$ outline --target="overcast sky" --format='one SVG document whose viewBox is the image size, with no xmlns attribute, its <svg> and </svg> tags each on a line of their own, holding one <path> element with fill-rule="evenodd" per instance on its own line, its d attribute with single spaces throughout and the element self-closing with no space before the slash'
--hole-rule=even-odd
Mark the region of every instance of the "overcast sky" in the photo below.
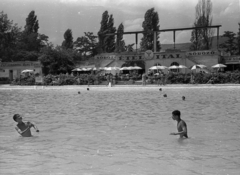
<svg viewBox="0 0 240 175">
<path fill-rule="evenodd" d="M 30 11 L 34 10 L 38 20 L 39 20 L 39 33 L 49 36 L 49 40 L 55 45 L 61 45 L 64 33 L 68 28 L 72 30 L 74 41 L 79 37 L 84 35 L 84 32 L 92 32 L 96 35 L 100 28 L 100 24 L 103 12 L 107 10 L 109 14 L 113 14 L 114 21 L 114 25 L 117 29 L 119 25 L 122 22 L 126 31 L 141 31 L 145 13 L 150 8 L 154 7 L 156 12 L 159 14 L 160 25 L 160 29 L 192 27 L 195 17 L 195 7 L 198 1 L 199 0 L 0 0 L 0 10 L 7 14 L 9 19 L 23 28 L 24 28 L 26 22 L 25 21 Z M 212 25 L 223 25 L 220 29 L 220 35 L 225 31 L 232 31 L 236 33 L 238 30 L 238 24 L 240 21 L 240 0 L 212 0 L 213 8 L 213 21 Z M 176 42 L 179 43 L 189 42 L 190 38 L 190 31 L 180 31 L 176 33 Z M 172 32 L 165 32 L 160 34 L 160 42 L 166 44 L 173 43 L 173 36 Z M 135 35 L 125 35 L 124 37 L 126 44 L 135 43 Z"/>
</svg>

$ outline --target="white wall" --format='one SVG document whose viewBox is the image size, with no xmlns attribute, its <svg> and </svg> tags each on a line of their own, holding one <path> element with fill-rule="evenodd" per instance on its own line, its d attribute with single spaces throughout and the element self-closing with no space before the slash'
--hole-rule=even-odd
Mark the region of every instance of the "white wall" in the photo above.
<svg viewBox="0 0 240 175">
<path fill-rule="evenodd" d="M 0 71 L 0 77 L 9 77 L 9 69 L 0 69 L 3 70 L 3 71 Z M 3 72 L 4 71 L 4 72 Z"/>
</svg>

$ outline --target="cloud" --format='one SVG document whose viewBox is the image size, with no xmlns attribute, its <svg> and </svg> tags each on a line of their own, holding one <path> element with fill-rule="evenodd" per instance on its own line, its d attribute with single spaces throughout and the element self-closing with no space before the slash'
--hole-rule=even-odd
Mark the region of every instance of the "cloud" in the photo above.
<svg viewBox="0 0 240 175">
<path fill-rule="evenodd" d="M 130 20 L 125 20 L 123 24 L 124 24 L 124 30 L 125 32 L 130 31 L 141 31 L 142 29 L 142 22 L 145 20 L 142 18 L 136 18 L 138 19 Z M 175 42 L 178 43 L 185 43 L 190 41 L 191 33 L 190 29 L 189 31 L 177 31 L 175 34 Z M 173 32 L 161 32 L 160 37 L 160 42 L 163 44 L 172 44 L 174 43 L 173 38 Z M 131 43 L 135 42 L 135 36 L 134 34 L 132 35 L 125 35 L 124 38 L 126 43 Z M 138 35 L 138 41 L 139 43 L 142 37 L 142 36 Z"/>
<path fill-rule="evenodd" d="M 148 9 L 153 7 L 159 9 L 176 10 L 184 8 L 184 7 L 193 6 L 197 4 L 198 0 L 57 0 L 62 3 L 71 5 L 72 4 L 79 4 L 83 6 L 103 6 L 107 8 L 111 7 L 111 8 L 115 7 L 116 8 L 122 8 L 123 11 L 127 10 L 125 9 L 129 9 L 132 10 L 128 12 L 134 12 L 133 8 L 134 9 L 143 8 Z"/>
<path fill-rule="evenodd" d="M 191 32 L 191 30 L 187 30 L 189 31 L 176 31 L 175 36 L 175 41 L 176 45 L 178 43 L 186 43 L 190 42 Z M 172 44 L 174 43 L 173 36 L 173 32 L 161 32 L 160 35 L 160 43 L 163 44 Z"/>
<path fill-rule="evenodd" d="M 221 16 L 227 16 L 233 14 L 237 11 L 239 11 L 239 7 L 235 6 L 237 5 L 232 2 L 228 4 L 226 8 L 223 9 L 220 13 Z"/>
<path fill-rule="evenodd" d="M 181 31 L 176 33 L 176 38 L 175 42 L 178 43 L 183 43 L 190 42 L 191 34 L 192 30 L 189 30 L 185 31 Z"/>
<path fill-rule="evenodd" d="M 160 29 L 187 27 L 191 27 L 195 19 L 195 7 L 199 0 L 33 0 L 0 0 L 0 4 L 3 11 L 8 14 L 8 17 L 20 26 L 25 26 L 25 19 L 31 10 L 35 10 L 37 16 L 39 20 L 40 27 L 39 31 L 49 36 L 49 38 L 58 38 L 51 40 L 56 43 L 61 41 L 63 37 L 61 32 L 54 33 L 57 31 L 64 31 L 68 28 L 72 29 L 74 37 L 82 36 L 84 31 L 92 31 L 96 35 L 100 27 L 101 15 L 106 10 L 114 16 L 114 23 L 116 28 L 122 22 L 126 31 L 137 31 L 142 30 L 142 23 L 144 19 L 144 15 L 148 9 L 154 7 L 156 12 L 158 12 L 160 24 Z M 238 30 L 238 22 L 240 22 L 239 12 L 240 8 L 239 0 L 211 0 L 213 4 L 213 25 L 217 24 L 222 25 L 220 32 L 220 34 L 227 30 L 237 32 Z M 173 43 L 173 32 L 161 32 L 160 39 L 161 43 Z M 176 42 L 182 42 L 189 41 L 190 35 L 179 30 L 176 34 Z M 130 44 L 135 42 L 135 34 L 131 35 L 126 35 L 127 42 Z M 138 38 L 138 42 L 140 42 L 141 37 L 139 33 Z"/>
<path fill-rule="evenodd" d="M 160 43 L 163 44 L 173 44 L 173 36 L 172 32 L 163 32 L 161 33 L 160 34 Z"/>
<path fill-rule="evenodd" d="M 48 41 L 54 43 L 56 43 L 58 39 L 56 38 L 58 37 L 51 37 L 51 39 L 50 37 Z"/>
<path fill-rule="evenodd" d="M 141 31 L 142 29 L 142 22 L 145 20 L 142 18 L 136 18 L 138 19 L 130 20 L 125 20 L 123 24 L 124 25 L 124 29 L 125 33 L 127 31 Z"/>
<path fill-rule="evenodd" d="M 138 19 L 130 20 L 126 20 L 124 21 L 124 25 L 129 25 L 138 24 L 142 23 L 144 19 L 142 18 L 136 18 Z"/>
</svg>

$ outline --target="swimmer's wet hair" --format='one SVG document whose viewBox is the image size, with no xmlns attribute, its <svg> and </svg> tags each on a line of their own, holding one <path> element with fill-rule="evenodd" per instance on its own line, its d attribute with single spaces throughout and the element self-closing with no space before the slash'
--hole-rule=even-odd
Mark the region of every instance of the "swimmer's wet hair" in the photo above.
<svg viewBox="0 0 240 175">
<path fill-rule="evenodd" d="M 14 114 L 13 116 L 13 120 L 16 121 L 16 119 L 21 115 L 17 114 Z"/>
<path fill-rule="evenodd" d="M 176 115 L 180 117 L 181 113 L 179 110 L 175 110 L 171 113 L 174 115 Z"/>
</svg>

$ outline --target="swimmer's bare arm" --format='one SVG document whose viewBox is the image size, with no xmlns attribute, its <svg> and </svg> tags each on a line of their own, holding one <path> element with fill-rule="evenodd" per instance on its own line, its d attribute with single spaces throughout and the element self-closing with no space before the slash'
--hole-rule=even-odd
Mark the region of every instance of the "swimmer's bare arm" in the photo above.
<svg viewBox="0 0 240 175">
<path fill-rule="evenodd" d="M 30 122 L 27 123 L 30 125 L 30 129 L 32 127 L 37 131 L 35 132 L 39 132 L 39 131 L 36 125 Z"/>
<path fill-rule="evenodd" d="M 187 128 L 185 124 L 183 123 L 181 123 L 180 126 L 182 129 L 182 131 L 175 133 L 170 133 L 170 135 L 182 135 L 187 134 Z"/>
<path fill-rule="evenodd" d="M 24 133 L 30 129 L 29 125 L 25 130 L 21 131 L 23 130 L 21 130 L 16 126 L 15 128 L 20 135 L 24 134 Z"/>
</svg>

